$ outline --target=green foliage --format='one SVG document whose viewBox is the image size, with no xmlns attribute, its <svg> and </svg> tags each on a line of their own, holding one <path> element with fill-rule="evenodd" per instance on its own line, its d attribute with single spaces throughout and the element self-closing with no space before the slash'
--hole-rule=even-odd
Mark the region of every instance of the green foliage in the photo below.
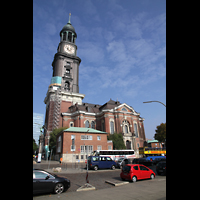
<svg viewBox="0 0 200 200">
<path fill-rule="evenodd" d="M 124 149 L 126 149 L 126 147 L 124 143 L 122 134 L 121 133 L 117 134 L 119 133 L 113 133 L 115 134 L 111 134 L 107 136 L 108 141 L 109 140 L 112 140 L 113 142 L 113 149 L 119 150 Z"/>
<path fill-rule="evenodd" d="M 66 129 L 68 128 L 66 127 L 60 127 L 62 128 L 58 128 L 52 129 L 54 130 L 50 133 L 49 148 L 50 152 L 53 147 L 53 152 L 55 155 L 56 151 L 56 138 L 57 134 L 61 132 Z"/>
<path fill-rule="evenodd" d="M 33 152 L 34 152 L 38 149 L 38 145 L 36 143 L 34 137 L 33 140 Z"/>
<path fill-rule="evenodd" d="M 166 146 L 166 123 L 161 123 L 160 125 L 156 127 L 158 129 L 155 130 L 156 132 L 154 136 L 154 138 L 160 142 L 164 142 Z"/>
</svg>

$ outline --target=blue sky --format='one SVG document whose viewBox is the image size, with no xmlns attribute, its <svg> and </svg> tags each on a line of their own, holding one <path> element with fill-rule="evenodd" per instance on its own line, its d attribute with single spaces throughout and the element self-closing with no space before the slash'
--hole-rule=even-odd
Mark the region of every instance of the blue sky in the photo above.
<svg viewBox="0 0 200 200">
<path fill-rule="evenodd" d="M 86 95 L 82 102 L 104 104 L 111 99 L 118 100 L 122 103 L 126 103 L 134 108 L 145 119 L 144 124 L 147 139 L 153 139 L 157 125 L 166 122 L 166 108 L 162 105 L 158 103 L 153 103 L 145 104 L 142 102 L 154 100 L 160 101 L 166 104 L 166 0 L 63 0 L 33 0 L 33 112 L 40 113 L 45 115 L 45 107 L 44 100 L 52 75 L 52 62 L 60 40 L 59 32 L 68 21 L 70 11 L 71 13 L 71 22 L 77 34 L 76 44 L 78 48 L 76 55 L 82 59 L 79 69 L 79 92 Z"/>
</svg>

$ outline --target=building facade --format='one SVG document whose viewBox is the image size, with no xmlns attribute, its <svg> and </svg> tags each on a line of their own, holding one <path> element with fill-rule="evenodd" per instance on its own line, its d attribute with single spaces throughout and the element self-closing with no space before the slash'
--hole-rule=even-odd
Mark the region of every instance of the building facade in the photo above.
<svg viewBox="0 0 200 200">
<path fill-rule="evenodd" d="M 87 159 L 87 155 L 89 155 L 95 150 L 100 150 L 105 149 L 112 150 L 113 146 L 112 141 L 107 141 L 107 133 L 90 128 L 71 127 L 67 129 L 66 129 L 57 135 L 56 142 L 57 140 L 56 147 L 56 155 L 55 159 L 58 160 L 62 157 L 63 158 L 62 162 L 73 162 L 77 161 L 81 162 L 85 162 L 85 159 Z"/>
<path fill-rule="evenodd" d="M 54 128 L 65 127 L 75 127 L 90 128 L 111 134 L 115 133 L 123 134 L 123 139 L 127 149 L 135 149 L 136 156 L 140 154 L 138 149 L 144 145 L 145 138 L 144 123 L 143 125 L 144 118 L 140 117 L 140 113 L 138 113 L 130 106 L 125 103 L 120 103 L 119 101 L 115 101 L 111 99 L 103 105 L 84 103 L 82 101 L 86 95 L 79 93 L 79 67 L 81 60 L 77 55 L 77 47 L 75 43 L 77 35 L 73 26 L 71 25 L 70 16 L 69 17 L 69 21 L 60 32 L 60 42 L 57 49 L 57 52 L 52 63 L 53 70 L 53 74 L 44 102 L 46 105 L 46 110 L 44 134 L 45 138 L 45 148 L 48 152 L 48 146 L 50 133 Z"/>
</svg>

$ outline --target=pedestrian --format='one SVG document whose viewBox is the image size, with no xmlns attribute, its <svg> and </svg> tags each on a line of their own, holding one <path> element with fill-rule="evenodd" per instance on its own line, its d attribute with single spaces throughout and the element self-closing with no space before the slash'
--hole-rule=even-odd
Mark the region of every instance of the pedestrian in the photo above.
<svg viewBox="0 0 200 200">
<path fill-rule="evenodd" d="M 60 161 L 60 162 L 62 166 L 62 162 L 63 158 L 61 156 Z"/>
</svg>

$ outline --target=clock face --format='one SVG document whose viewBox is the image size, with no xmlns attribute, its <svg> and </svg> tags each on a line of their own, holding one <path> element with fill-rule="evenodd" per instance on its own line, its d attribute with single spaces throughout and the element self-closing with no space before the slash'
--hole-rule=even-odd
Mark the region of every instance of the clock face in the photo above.
<svg viewBox="0 0 200 200">
<path fill-rule="evenodd" d="M 73 46 L 69 45 L 65 45 L 64 48 L 65 52 L 70 53 L 68 54 L 73 54 L 75 52 L 75 48 Z"/>
</svg>

